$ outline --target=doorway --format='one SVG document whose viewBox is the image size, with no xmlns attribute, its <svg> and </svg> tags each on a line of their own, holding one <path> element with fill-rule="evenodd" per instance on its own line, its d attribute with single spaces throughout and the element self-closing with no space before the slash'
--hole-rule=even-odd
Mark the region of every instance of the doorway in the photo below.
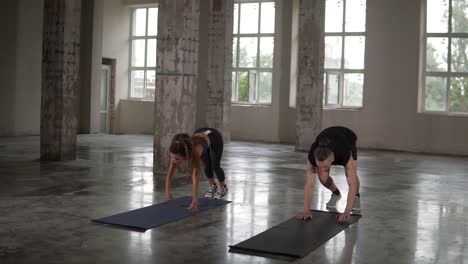
<svg viewBox="0 0 468 264">
<path fill-rule="evenodd" d="M 100 133 L 109 133 L 110 131 L 109 112 L 109 92 L 111 84 L 111 69 L 110 65 L 101 65 L 101 74 L 100 105 Z"/>
</svg>

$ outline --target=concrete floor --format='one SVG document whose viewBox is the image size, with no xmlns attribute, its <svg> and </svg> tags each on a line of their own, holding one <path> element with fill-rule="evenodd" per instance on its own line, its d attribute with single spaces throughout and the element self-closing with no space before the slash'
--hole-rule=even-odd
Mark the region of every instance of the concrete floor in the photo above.
<svg viewBox="0 0 468 264">
<path fill-rule="evenodd" d="M 0 138 L 0 263 L 290 263 L 290 260 L 249 256 L 228 252 L 228 245 L 236 244 L 289 218 L 302 210 L 306 154 L 294 152 L 292 146 L 234 142 L 226 146 L 223 162 L 230 191 L 227 197 L 233 203 L 178 222 L 140 233 L 89 222 L 93 218 L 101 217 L 165 201 L 161 181 L 154 180 L 152 172 L 152 138 L 147 136 L 121 136 L 87 135 L 79 137 L 78 160 L 70 162 L 39 163 L 39 137 Z M 379 151 L 359 151 L 359 172 L 361 181 L 362 209 L 363 218 L 296 263 L 468 263 L 468 191 L 468 159 L 464 158 Z M 321 186 L 317 186 L 312 208 L 324 209 L 330 193 Z M 332 168 L 332 175 L 343 193 L 348 192 L 343 168 Z M 173 191 L 175 197 L 190 195 L 190 184 L 175 184 Z M 207 181 L 202 181 L 200 193 L 207 187 Z M 345 207 L 344 198 L 339 205 L 339 210 Z"/>
</svg>

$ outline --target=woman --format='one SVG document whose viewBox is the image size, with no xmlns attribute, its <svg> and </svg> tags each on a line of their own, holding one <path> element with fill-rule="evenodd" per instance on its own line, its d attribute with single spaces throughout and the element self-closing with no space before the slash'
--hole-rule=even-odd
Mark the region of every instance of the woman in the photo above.
<svg viewBox="0 0 468 264">
<path fill-rule="evenodd" d="M 173 196 L 170 192 L 170 186 L 174 169 L 180 165 L 183 160 L 188 160 L 188 166 L 192 176 L 193 188 L 192 186 L 193 196 L 192 202 L 188 209 L 191 213 L 199 211 L 197 205 L 198 199 L 198 178 L 200 167 L 200 159 L 204 164 L 204 171 L 210 183 L 210 187 L 205 194 L 205 198 L 211 198 L 220 199 L 226 195 L 228 189 L 225 183 L 225 175 L 223 170 L 220 166 L 221 157 L 223 152 L 223 138 L 218 130 L 211 128 L 200 128 L 194 132 L 192 137 L 184 133 L 178 134 L 173 137 L 169 150 L 170 154 L 170 160 L 168 170 L 166 177 L 166 186 L 165 191 L 167 200 L 173 200 Z M 220 186 L 219 190 L 214 178 L 214 172 L 216 175 Z"/>
<path fill-rule="evenodd" d="M 341 222 L 348 220 L 349 216 L 353 210 L 360 210 L 359 179 L 357 175 L 357 150 L 356 145 L 357 137 L 353 131 L 345 127 L 336 126 L 327 128 L 320 133 L 311 147 L 308 155 L 306 183 L 304 187 L 304 212 L 296 217 L 304 220 L 312 218 L 310 209 L 316 174 L 318 174 L 319 181 L 328 189 L 332 192 L 330 200 L 327 204 L 327 208 L 336 208 L 336 204 L 341 198 L 341 194 L 329 174 L 331 165 L 339 165 L 344 166 L 349 189 L 347 199 L 347 203 L 345 211 L 338 216 L 338 221 Z"/>
</svg>

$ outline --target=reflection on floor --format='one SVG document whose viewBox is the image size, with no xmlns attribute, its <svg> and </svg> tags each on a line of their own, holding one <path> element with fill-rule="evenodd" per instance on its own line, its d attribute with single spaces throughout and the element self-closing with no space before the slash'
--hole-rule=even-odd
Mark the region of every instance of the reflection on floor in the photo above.
<svg viewBox="0 0 468 264">
<path fill-rule="evenodd" d="M 306 153 L 294 152 L 293 146 L 238 142 L 233 142 L 226 146 L 222 164 L 225 169 L 230 190 L 227 197 L 233 203 L 178 222 L 142 233 L 112 228 L 92 223 L 90 219 L 142 207 L 165 200 L 160 181 L 152 177 L 152 138 L 147 136 L 86 135 L 79 137 L 78 160 L 70 162 L 39 163 L 39 137 L 0 138 L 0 263 L 284 263 L 286 260 L 266 258 L 229 253 L 228 246 L 240 242 L 289 218 L 302 210 L 303 188 L 305 173 Z M 468 263 L 468 191 L 468 158 L 462 158 L 379 151 L 360 151 L 358 172 L 361 180 L 362 212 L 364 216 L 359 222 L 339 234 L 297 263 Z M 324 209 L 330 193 L 321 186 L 316 186 L 312 208 Z M 343 193 L 348 192 L 343 168 L 332 168 L 332 176 Z M 191 185 L 175 184 L 173 194 L 177 197 L 190 195 Z M 342 210 L 346 201 L 342 198 L 337 209 Z M 200 193 L 207 187 L 207 181 L 202 181 Z"/>
</svg>

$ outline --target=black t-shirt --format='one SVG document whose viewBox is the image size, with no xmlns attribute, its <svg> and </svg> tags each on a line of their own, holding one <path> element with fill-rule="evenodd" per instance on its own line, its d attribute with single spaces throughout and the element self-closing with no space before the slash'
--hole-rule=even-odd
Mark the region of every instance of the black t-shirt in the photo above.
<svg viewBox="0 0 468 264">
<path fill-rule="evenodd" d="M 308 160 L 313 166 L 317 166 L 315 161 L 314 152 L 322 138 L 327 138 L 330 142 L 329 146 L 333 152 L 335 157 L 334 161 L 331 165 L 340 165 L 345 166 L 349 160 L 352 154 L 353 159 L 357 161 L 357 154 L 356 145 L 357 137 L 353 131 L 345 127 L 336 126 L 334 127 L 330 127 L 322 131 L 317 137 L 314 143 L 312 144 L 308 154 Z"/>
</svg>

